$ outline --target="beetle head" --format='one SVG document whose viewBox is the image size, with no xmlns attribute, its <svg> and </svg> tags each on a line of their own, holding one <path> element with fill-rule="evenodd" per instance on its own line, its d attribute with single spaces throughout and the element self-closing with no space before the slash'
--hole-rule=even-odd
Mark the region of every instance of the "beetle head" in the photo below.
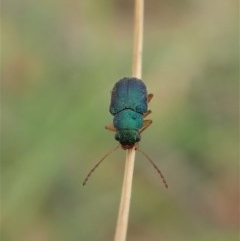
<svg viewBox="0 0 240 241">
<path fill-rule="evenodd" d="M 121 145 L 123 149 L 130 149 L 134 147 L 137 142 L 139 142 L 141 138 L 139 133 L 138 130 L 130 130 L 120 129 L 119 131 L 118 129 L 115 135 L 115 138 Z"/>
</svg>

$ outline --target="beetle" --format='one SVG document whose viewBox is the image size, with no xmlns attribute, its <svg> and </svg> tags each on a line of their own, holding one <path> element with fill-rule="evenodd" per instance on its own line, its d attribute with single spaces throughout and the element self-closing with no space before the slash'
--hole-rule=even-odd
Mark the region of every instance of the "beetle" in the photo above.
<svg viewBox="0 0 240 241">
<path fill-rule="evenodd" d="M 147 94 L 146 86 L 143 81 L 137 78 L 131 77 L 124 77 L 114 84 L 111 94 L 111 101 L 109 111 L 114 117 L 113 121 L 113 125 L 108 125 L 104 127 L 107 129 L 116 132 L 115 138 L 121 145 L 124 150 L 129 149 L 136 147 L 141 138 L 140 134 L 150 125 L 152 124 L 152 120 L 144 120 L 144 118 L 150 114 L 152 110 L 148 110 L 148 104 L 152 98 L 154 94 Z"/>
<path fill-rule="evenodd" d="M 141 133 L 152 124 L 152 120 L 144 119 L 146 117 L 151 114 L 151 110 L 148 110 L 148 104 L 152 98 L 154 94 L 148 94 L 146 86 L 142 80 L 134 77 L 125 77 L 116 82 L 111 92 L 111 100 L 109 109 L 110 113 L 114 116 L 113 120 L 113 124 L 105 126 L 106 129 L 115 132 L 115 139 L 120 142 L 121 148 L 125 150 L 134 148 L 143 154 L 152 164 L 159 174 L 166 188 L 168 187 L 167 183 L 163 175 L 160 170 L 147 154 L 142 151 L 138 148 L 138 144 L 141 139 Z M 88 179 L 95 170 L 106 157 L 120 147 L 118 145 L 113 149 L 103 156 L 97 163 L 90 171 L 86 177 L 83 182 L 83 186 L 87 183 Z"/>
</svg>

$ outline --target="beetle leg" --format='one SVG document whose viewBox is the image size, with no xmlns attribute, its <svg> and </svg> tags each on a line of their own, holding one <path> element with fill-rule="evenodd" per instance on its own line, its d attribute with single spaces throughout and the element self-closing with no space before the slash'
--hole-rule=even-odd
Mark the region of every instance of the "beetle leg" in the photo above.
<svg viewBox="0 0 240 241">
<path fill-rule="evenodd" d="M 151 94 L 148 94 L 147 99 L 148 104 L 149 103 L 153 97 L 153 96 L 152 92 Z"/>
<path fill-rule="evenodd" d="M 112 125 L 110 124 L 106 126 L 105 125 L 105 129 L 109 130 L 110 131 L 116 132 L 116 128 Z"/>
<path fill-rule="evenodd" d="M 152 120 L 144 120 L 143 126 L 141 130 L 140 129 L 140 133 L 141 133 L 146 129 L 152 124 Z"/>
<path fill-rule="evenodd" d="M 143 114 L 143 118 L 144 118 L 153 112 L 150 110 L 147 111 L 147 112 Z"/>
</svg>

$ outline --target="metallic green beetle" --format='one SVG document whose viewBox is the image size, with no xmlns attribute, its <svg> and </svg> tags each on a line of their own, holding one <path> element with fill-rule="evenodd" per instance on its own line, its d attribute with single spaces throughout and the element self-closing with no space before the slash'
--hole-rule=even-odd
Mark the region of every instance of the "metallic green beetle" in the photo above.
<svg viewBox="0 0 240 241">
<path fill-rule="evenodd" d="M 142 80 L 135 78 L 131 78 L 125 77 L 116 82 L 112 90 L 111 95 L 110 112 L 114 117 L 113 121 L 113 125 L 109 125 L 104 128 L 116 132 L 115 138 L 121 145 L 123 149 L 130 149 L 134 147 L 140 141 L 141 137 L 140 134 L 153 122 L 150 120 L 144 120 L 145 117 L 151 113 L 151 110 L 148 110 L 148 103 L 152 98 L 154 94 L 147 94 L 146 86 Z"/>
<path fill-rule="evenodd" d="M 166 188 L 168 187 L 167 183 L 163 175 L 157 165 L 152 161 L 150 157 L 138 148 L 138 143 L 141 138 L 140 134 L 150 125 L 152 124 L 152 120 L 144 120 L 144 118 L 150 114 L 152 110 L 148 110 L 148 104 L 152 98 L 154 94 L 147 94 L 147 90 L 145 85 L 143 81 L 139 79 L 131 77 L 132 78 L 125 77 L 116 82 L 112 90 L 111 95 L 111 101 L 109 111 L 114 117 L 113 121 L 113 125 L 108 125 L 104 127 L 107 129 L 116 132 L 115 139 L 119 142 L 121 146 L 124 150 L 129 149 L 135 148 L 145 156 L 152 164 L 159 174 Z M 113 149 L 106 154 L 100 160 L 90 171 L 84 180 L 82 185 L 85 185 L 91 175 L 94 171 L 107 156 L 119 148 L 119 145 Z"/>
</svg>

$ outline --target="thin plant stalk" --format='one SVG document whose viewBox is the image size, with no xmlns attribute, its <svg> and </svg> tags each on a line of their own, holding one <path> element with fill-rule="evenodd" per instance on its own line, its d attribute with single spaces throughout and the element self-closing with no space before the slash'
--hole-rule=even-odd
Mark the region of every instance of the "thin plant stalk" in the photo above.
<svg viewBox="0 0 240 241">
<path fill-rule="evenodd" d="M 132 187 L 132 183 L 134 167 L 135 157 L 135 147 L 127 150 L 126 155 L 126 159 L 125 166 L 123 183 L 120 203 L 118 216 L 114 241 L 126 241 L 128 222 L 130 206 Z M 136 77 L 141 79 L 142 71 L 142 57 L 143 35 L 143 31 L 144 9 L 144 0 L 135 0 L 134 28 L 133 56 L 132 65 L 132 77 Z"/>
<path fill-rule="evenodd" d="M 135 5 L 134 24 L 134 30 L 133 49 L 132 69 L 132 76 L 135 77 L 136 77 L 141 79 L 142 75 L 142 59 L 143 39 L 143 32 L 144 12 L 144 0 L 135 0 Z"/>
</svg>

